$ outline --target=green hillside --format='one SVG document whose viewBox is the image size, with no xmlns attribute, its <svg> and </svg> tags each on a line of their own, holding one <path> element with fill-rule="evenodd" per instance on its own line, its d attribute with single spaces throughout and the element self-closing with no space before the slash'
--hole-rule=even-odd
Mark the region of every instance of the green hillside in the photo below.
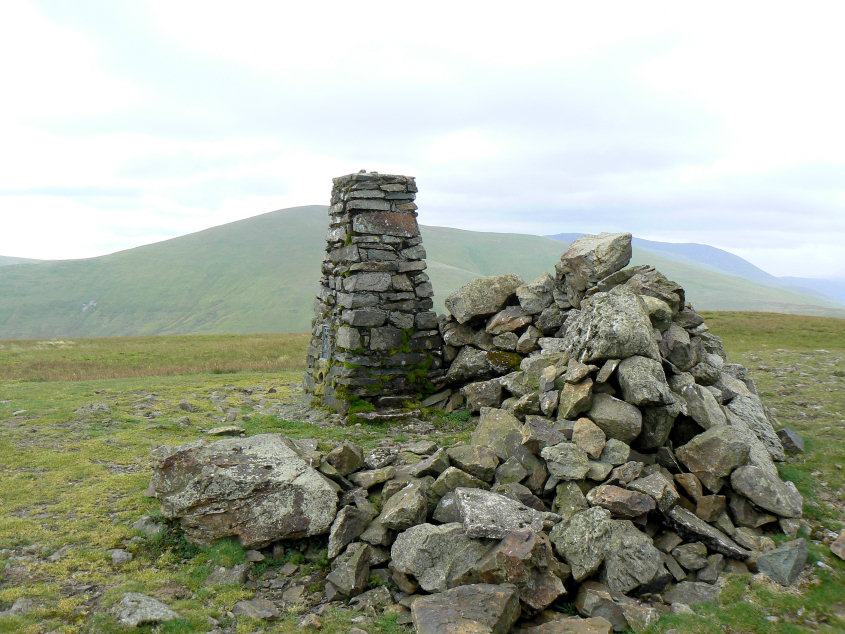
<svg viewBox="0 0 845 634">
<path fill-rule="evenodd" d="M 326 206 L 308 206 L 272 212 L 174 239 L 105 256 L 83 260 L 34 262 L 3 267 L 0 277 L 0 339 L 198 333 L 296 332 L 309 329 L 327 225 Z M 475 276 L 514 272 L 528 279 L 552 268 L 567 245 L 549 239 L 530 235 L 485 233 L 438 227 L 421 228 L 439 311 L 445 295 Z M 689 299 L 700 309 L 727 310 L 757 310 L 845 317 L 845 309 L 833 302 L 724 275 L 686 263 L 675 262 L 636 248 L 633 263 L 650 263 L 686 287 Z"/>
</svg>

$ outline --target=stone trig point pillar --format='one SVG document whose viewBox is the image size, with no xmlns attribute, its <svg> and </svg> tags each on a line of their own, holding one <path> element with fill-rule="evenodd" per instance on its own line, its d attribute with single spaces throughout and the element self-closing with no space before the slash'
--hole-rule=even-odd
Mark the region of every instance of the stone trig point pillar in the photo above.
<svg viewBox="0 0 845 634">
<path fill-rule="evenodd" d="M 433 305 L 433 290 L 426 272 L 425 254 L 416 217 L 415 195 L 417 188 L 413 177 L 362 172 L 333 179 L 326 251 L 312 325 L 312 337 L 308 350 L 304 387 L 320 402 L 344 414 L 352 407 L 367 409 L 369 402 L 378 408 L 395 406 L 402 401 L 431 391 L 433 380 L 441 376 L 441 338 Z"/>
</svg>

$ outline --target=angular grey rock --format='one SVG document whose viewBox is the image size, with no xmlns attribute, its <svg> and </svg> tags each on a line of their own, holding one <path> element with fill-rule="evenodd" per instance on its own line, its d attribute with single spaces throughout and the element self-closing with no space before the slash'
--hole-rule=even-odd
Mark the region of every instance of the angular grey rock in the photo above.
<svg viewBox="0 0 845 634">
<path fill-rule="evenodd" d="M 582 491 L 574 481 L 564 481 L 556 486 L 555 495 L 552 505 L 552 511 L 558 514 L 562 517 L 564 522 L 568 520 L 576 513 L 588 509 L 589 505 Z"/>
<path fill-rule="evenodd" d="M 348 546 L 344 552 L 334 561 L 333 570 L 326 576 L 326 580 L 334 586 L 339 593 L 348 597 L 352 597 L 364 591 L 368 585 L 369 579 L 371 548 L 367 543 L 355 542 Z"/>
<path fill-rule="evenodd" d="M 112 610 L 113 614 L 122 625 L 133 628 L 145 624 L 155 624 L 169 621 L 179 618 L 179 614 L 172 610 L 162 603 L 153 598 L 137 592 L 130 592 L 125 594 Z"/>
<path fill-rule="evenodd" d="M 422 588 L 429 592 L 443 592 L 449 588 L 459 585 L 457 581 L 471 569 L 490 547 L 490 541 L 470 538 L 465 533 L 461 523 L 449 523 L 444 525 L 422 524 L 412 527 L 398 535 L 391 548 L 391 565 L 393 569 L 416 578 Z"/>
<path fill-rule="evenodd" d="M 596 581 L 588 580 L 581 584 L 575 599 L 574 604 L 579 614 L 588 617 L 590 621 L 600 620 L 607 624 L 607 628 L 598 631 L 611 631 L 624 632 L 630 628 L 621 606 L 617 601 L 621 602 L 625 600 L 621 594 L 610 590 L 607 586 Z M 574 632 L 582 631 L 575 628 Z M 588 628 L 585 634 L 591 632 Z"/>
<path fill-rule="evenodd" d="M 669 437 L 676 418 L 682 410 L 677 402 L 666 406 L 647 406 L 642 409 L 642 430 L 635 443 L 638 448 L 644 450 L 652 450 L 657 449 L 664 445 Z"/>
<path fill-rule="evenodd" d="M 603 430 L 588 418 L 579 418 L 575 423 L 573 427 L 572 441 L 579 447 L 587 453 L 591 459 L 598 460 L 601 455 L 606 443 L 606 436 Z"/>
<path fill-rule="evenodd" d="M 785 459 L 785 453 L 779 438 L 767 416 L 759 397 L 753 394 L 747 396 L 737 395 L 725 406 L 728 411 L 743 420 L 765 446 L 772 459 L 776 461 L 781 461 Z"/>
<path fill-rule="evenodd" d="M 515 331 L 529 324 L 533 321 L 533 317 L 529 315 L 519 306 L 507 306 L 488 319 L 485 331 L 494 336 Z"/>
<path fill-rule="evenodd" d="M 561 261 L 556 266 L 556 280 L 565 282 L 569 299 L 575 306 L 587 288 L 594 285 L 600 280 L 627 266 L 632 254 L 630 233 L 603 233 L 595 235 L 586 235 L 573 241 L 561 257 Z"/>
<path fill-rule="evenodd" d="M 661 356 L 681 371 L 686 371 L 693 367 L 698 361 L 698 356 L 697 351 L 691 340 L 689 335 L 686 330 L 673 323 L 664 333 L 659 347 Z"/>
<path fill-rule="evenodd" d="M 423 596 L 415 600 L 411 607 L 414 628 L 417 634 L 508 634 L 520 615 L 520 606 L 517 588 L 511 584 L 492 585 L 488 584 L 473 584 L 460 586 L 438 594 Z"/>
<path fill-rule="evenodd" d="M 519 276 L 510 274 L 500 276 L 476 278 L 449 295 L 445 300 L 446 309 L 462 324 L 467 322 L 475 317 L 490 315 L 500 310 L 509 298 L 523 282 Z"/>
<path fill-rule="evenodd" d="M 690 605 L 700 603 L 712 603 L 716 601 L 720 589 L 716 586 L 708 583 L 689 581 L 684 581 L 672 587 L 663 593 L 664 601 L 671 604 L 681 604 Z"/>
<path fill-rule="evenodd" d="M 224 439 L 207 445 L 200 441 L 177 447 L 160 447 L 153 452 L 153 474 L 151 487 L 161 501 L 164 517 L 178 519 L 189 540 L 205 545 L 223 537 L 236 537 L 245 548 L 259 548 L 279 539 L 312 536 L 328 532 L 336 513 L 338 486 L 310 467 L 289 444 L 288 439 L 276 434 L 261 434 L 252 437 Z"/>
<path fill-rule="evenodd" d="M 706 522 L 680 505 L 676 505 L 663 515 L 663 520 L 665 524 L 690 541 L 701 541 L 711 550 L 722 554 L 730 558 L 744 560 L 748 558 L 751 554 L 748 550 L 744 549 L 721 531 Z"/>
<path fill-rule="evenodd" d="M 510 532 L 527 528 L 539 532 L 550 527 L 561 519 L 557 514 L 539 511 L 499 494 L 479 489 L 467 488 L 456 488 L 455 499 L 465 533 L 468 537 L 500 539 Z"/>
<path fill-rule="evenodd" d="M 549 273 L 543 273 L 529 282 L 523 284 L 516 289 L 516 294 L 519 301 L 520 305 L 527 314 L 534 315 L 539 314 L 545 309 L 552 304 L 553 299 L 552 292 L 554 284 L 554 280 Z"/>
<path fill-rule="evenodd" d="M 652 581 L 660 569 L 662 564 L 660 553 L 654 546 L 650 537 L 639 530 L 629 520 L 617 520 L 612 523 L 611 535 L 602 573 L 601 580 L 612 590 L 625 593 Z"/>
<path fill-rule="evenodd" d="M 586 452 L 573 442 L 563 442 L 546 447 L 541 451 L 541 455 L 546 461 L 546 467 L 551 475 L 564 480 L 579 480 L 585 477 L 590 468 L 589 457 Z"/>
<path fill-rule="evenodd" d="M 167 528 L 165 524 L 155 521 L 152 517 L 145 515 L 134 522 L 130 527 L 134 530 L 149 538 L 155 538 L 162 534 Z"/>
<path fill-rule="evenodd" d="M 343 441 L 341 444 L 331 450 L 326 456 L 325 461 L 336 469 L 340 475 L 345 476 L 362 468 L 364 464 L 364 456 L 363 449 L 358 445 L 349 441 Z"/>
<path fill-rule="evenodd" d="M 708 553 L 707 548 L 702 542 L 694 542 L 692 543 L 682 544 L 673 549 L 671 554 L 679 564 L 687 570 L 694 571 L 704 568 L 707 564 L 707 559 Z"/>
<path fill-rule="evenodd" d="M 458 487 L 489 489 L 489 484 L 462 470 L 453 466 L 450 466 L 440 474 L 431 486 L 431 491 L 439 498 L 445 495 Z"/>
<path fill-rule="evenodd" d="M 566 383 L 560 393 L 558 405 L 558 419 L 573 419 L 578 415 L 590 409 L 593 399 L 592 391 L 593 383 L 592 379 L 587 379 L 576 384 Z"/>
<path fill-rule="evenodd" d="M 586 413 L 587 417 L 598 425 L 605 433 L 608 438 L 616 439 L 629 444 L 639 435 L 642 429 L 642 413 L 634 406 L 607 394 L 598 393 L 593 395 L 592 405 Z"/>
<path fill-rule="evenodd" d="M 673 315 L 671 306 L 663 300 L 647 295 L 640 295 L 646 306 L 648 314 L 652 324 L 658 331 L 662 333 L 671 325 Z"/>
<path fill-rule="evenodd" d="M 474 332 L 470 326 L 465 324 L 459 324 L 454 321 L 448 321 L 441 328 L 442 336 L 445 344 L 451 346 L 458 348 L 471 344 L 473 338 Z"/>
<path fill-rule="evenodd" d="M 608 509 L 615 517 L 630 518 L 638 517 L 655 509 L 656 505 L 655 500 L 651 497 L 642 493 L 632 491 L 613 485 L 599 485 L 588 492 L 586 498 L 591 505 Z"/>
<path fill-rule="evenodd" d="M 630 489 L 647 495 L 654 499 L 660 511 L 664 513 L 669 511 L 675 504 L 679 502 L 680 497 L 672 481 L 665 476 L 662 472 L 657 471 L 647 476 L 630 481 L 626 486 Z"/>
<path fill-rule="evenodd" d="M 573 311 L 571 318 L 567 319 L 563 341 L 564 349 L 571 358 L 575 358 L 584 363 L 589 363 L 617 358 L 621 359 L 637 355 L 659 360 L 659 348 L 653 337 L 653 330 L 642 300 L 636 295 L 620 286 L 610 292 L 598 293 L 584 300 L 579 311 Z"/>
<path fill-rule="evenodd" d="M 488 379 L 496 374 L 496 370 L 490 360 L 486 351 L 470 346 L 465 346 L 460 349 L 457 356 L 452 362 L 446 375 L 446 381 L 450 383 L 463 383 Z"/>
<path fill-rule="evenodd" d="M 545 447 L 557 444 L 564 441 L 565 437 L 563 433 L 555 429 L 550 425 L 550 421 L 545 420 L 537 416 L 526 416 L 526 421 L 521 429 L 522 443 L 528 451 L 535 454 L 539 454 Z"/>
<path fill-rule="evenodd" d="M 629 446 L 624 442 L 611 437 L 607 441 L 600 457 L 600 461 L 610 464 L 614 466 L 621 465 L 628 462 L 631 451 Z"/>
<path fill-rule="evenodd" d="M 742 434 L 732 427 L 726 426 L 716 426 L 694 437 L 686 444 L 678 448 L 675 453 L 676 457 L 712 491 L 717 492 L 720 487 L 719 480 L 730 475 L 734 469 L 746 463 L 750 449 Z"/>
<path fill-rule="evenodd" d="M 656 405 L 665 405 L 673 402 L 674 398 L 669 389 L 661 363 L 655 359 L 639 356 L 632 356 L 621 361 L 616 372 L 624 401 L 637 406 Z"/>
<path fill-rule="evenodd" d="M 559 597 L 566 593 L 562 580 L 569 575 L 569 570 L 558 562 L 553 553 L 551 544 L 547 535 L 527 530 L 511 532 L 489 549 L 462 581 L 466 583 L 512 583 L 517 586 L 523 607 L 528 614 L 534 614 L 545 609 Z"/>
<path fill-rule="evenodd" d="M 603 482 L 609 475 L 613 468 L 612 464 L 599 461 L 594 461 L 590 460 L 590 468 L 586 475 L 586 478 L 598 482 Z"/>
<path fill-rule="evenodd" d="M 606 383 L 611 376 L 618 367 L 621 361 L 620 359 L 610 359 L 605 361 L 597 375 L 595 381 L 598 384 Z"/>
<path fill-rule="evenodd" d="M 466 400 L 467 408 L 470 412 L 477 412 L 483 407 L 498 407 L 502 400 L 502 386 L 499 379 L 492 379 L 490 380 L 470 383 L 461 387 L 460 391 Z"/>
<path fill-rule="evenodd" d="M 232 609 L 232 613 L 239 616 L 244 616 L 256 620 L 267 620 L 279 618 L 281 615 L 275 604 L 269 600 L 258 597 L 253 599 L 243 600 L 236 602 Z"/>
<path fill-rule="evenodd" d="M 731 484 L 734 490 L 748 498 L 751 502 L 761 508 L 783 517 L 792 518 L 800 517 L 802 513 L 803 499 L 794 484 L 788 481 L 784 482 L 779 477 L 775 477 L 756 466 L 748 465 L 737 468 L 731 475 Z"/>
<path fill-rule="evenodd" d="M 566 314 L 559 306 L 552 304 L 543 310 L 535 320 L 534 325 L 539 330 L 542 335 L 551 335 L 557 332 L 563 324 L 566 318 Z"/>
<path fill-rule="evenodd" d="M 455 498 L 454 490 L 443 496 L 439 501 L 432 514 L 432 519 L 440 524 L 461 523 L 461 516 Z"/>
<path fill-rule="evenodd" d="M 427 489 L 421 481 L 413 481 L 392 495 L 385 503 L 379 517 L 380 521 L 385 527 L 395 530 L 404 530 L 425 521 L 428 507 L 427 494 Z"/>
<path fill-rule="evenodd" d="M 111 549 L 107 551 L 109 553 L 112 563 L 112 565 L 117 566 L 127 563 L 133 559 L 133 554 L 129 552 L 122 549 Z"/>
<path fill-rule="evenodd" d="M 573 514 L 569 522 L 557 524 L 548 534 L 557 553 L 570 565 L 574 581 L 579 582 L 596 572 L 603 562 L 611 545 L 612 527 L 611 515 L 609 511 L 600 507 L 595 507 Z"/>
<path fill-rule="evenodd" d="M 773 477 L 778 477 L 778 470 L 766 446 L 757 436 L 743 417 L 739 416 L 730 410 L 726 408 L 724 410 L 727 417 L 729 426 L 737 430 L 748 444 L 750 448 L 747 464 L 757 466 Z"/>
<path fill-rule="evenodd" d="M 367 489 L 392 479 L 395 475 L 396 469 L 390 465 L 382 468 L 360 471 L 349 475 L 349 481 L 358 486 Z"/>
<path fill-rule="evenodd" d="M 447 454 L 452 464 L 462 470 L 486 482 L 492 481 L 500 461 L 495 452 L 486 446 L 478 445 L 458 445 L 447 448 Z"/>
<path fill-rule="evenodd" d="M 689 416 L 695 420 L 700 426 L 706 430 L 718 426 L 723 426 L 727 424 L 727 419 L 721 407 L 711 392 L 701 385 L 694 384 L 682 387 L 680 394 L 686 403 Z"/>
<path fill-rule="evenodd" d="M 471 442 L 476 445 L 486 446 L 493 450 L 499 457 L 504 458 L 509 457 L 507 437 L 511 434 L 515 434 L 521 444 L 521 422 L 511 414 L 501 409 L 487 408 L 481 408 L 479 422 L 471 436 Z"/>
<path fill-rule="evenodd" d="M 346 547 L 350 543 L 361 535 L 374 515 L 371 511 L 363 510 L 351 505 L 342 508 L 338 513 L 331 527 L 329 535 L 327 557 L 332 559 L 338 556 Z"/>
<path fill-rule="evenodd" d="M 248 561 L 231 567 L 215 566 L 210 574 L 205 580 L 204 585 L 209 586 L 234 585 L 241 585 L 245 583 L 251 565 Z"/>
<path fill-rule="evenodd" d="M 805 447 L 803 437 L 794 430 L 789 427 L 780 428 L 776 433 L 784 449 L 788 453 L 798 453 L 803 452 Z"/>
</svg>

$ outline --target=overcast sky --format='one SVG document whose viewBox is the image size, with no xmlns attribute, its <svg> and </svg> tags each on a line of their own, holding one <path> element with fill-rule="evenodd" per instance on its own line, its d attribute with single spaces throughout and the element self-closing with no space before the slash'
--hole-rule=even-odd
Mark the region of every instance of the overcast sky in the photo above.
<svg viewBox="0 0 845 634">
<path fill-rule="evenodd" d="M 0 56 L 4 91 L 0 103 L 0 255 L 53 259 L 92 257 L 290 206 L 327 203 L 333 176 L 365 169 L 417 176 L 421 224 L 540 234 L 625 230 L 652 240 L 705 243 L 727 249 L 778 275 L 845 275 L 845 87 L 843 79 L 845 5 L 840 2 L 482 2 L 333 2 L 4 0 L 0 9 Z"/>
</svg>

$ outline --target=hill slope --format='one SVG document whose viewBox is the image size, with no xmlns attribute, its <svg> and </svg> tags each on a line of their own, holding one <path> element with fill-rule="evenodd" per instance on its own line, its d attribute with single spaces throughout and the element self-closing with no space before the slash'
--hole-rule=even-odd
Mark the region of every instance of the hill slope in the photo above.
<svg viewBox="0 0 845 634">
<path fill-rule="evenodd" d="M 139 334 L 285 332 L 308 330 L 327 228 L 326 206 L 309 206 L 276 211 L 174 239 L 101 257 L 82 260 L 34 262 L 3 267 L 0 277 L 0 339 L 130 335 Z M 476 276 L 515 272 L 528 279 L 553 268 L 566 245 L 546 238 L 519 234 L 495 234 L 425 226 L 422 230 L 438 311 L 446 294 Z M 635 248 L 633 263 L 650 263 L 686 287 L 689 299 L 701 309 L 755 310 L 845 316 L 845 310 L 825 300 L 732 277 Z"/>
</svg>

